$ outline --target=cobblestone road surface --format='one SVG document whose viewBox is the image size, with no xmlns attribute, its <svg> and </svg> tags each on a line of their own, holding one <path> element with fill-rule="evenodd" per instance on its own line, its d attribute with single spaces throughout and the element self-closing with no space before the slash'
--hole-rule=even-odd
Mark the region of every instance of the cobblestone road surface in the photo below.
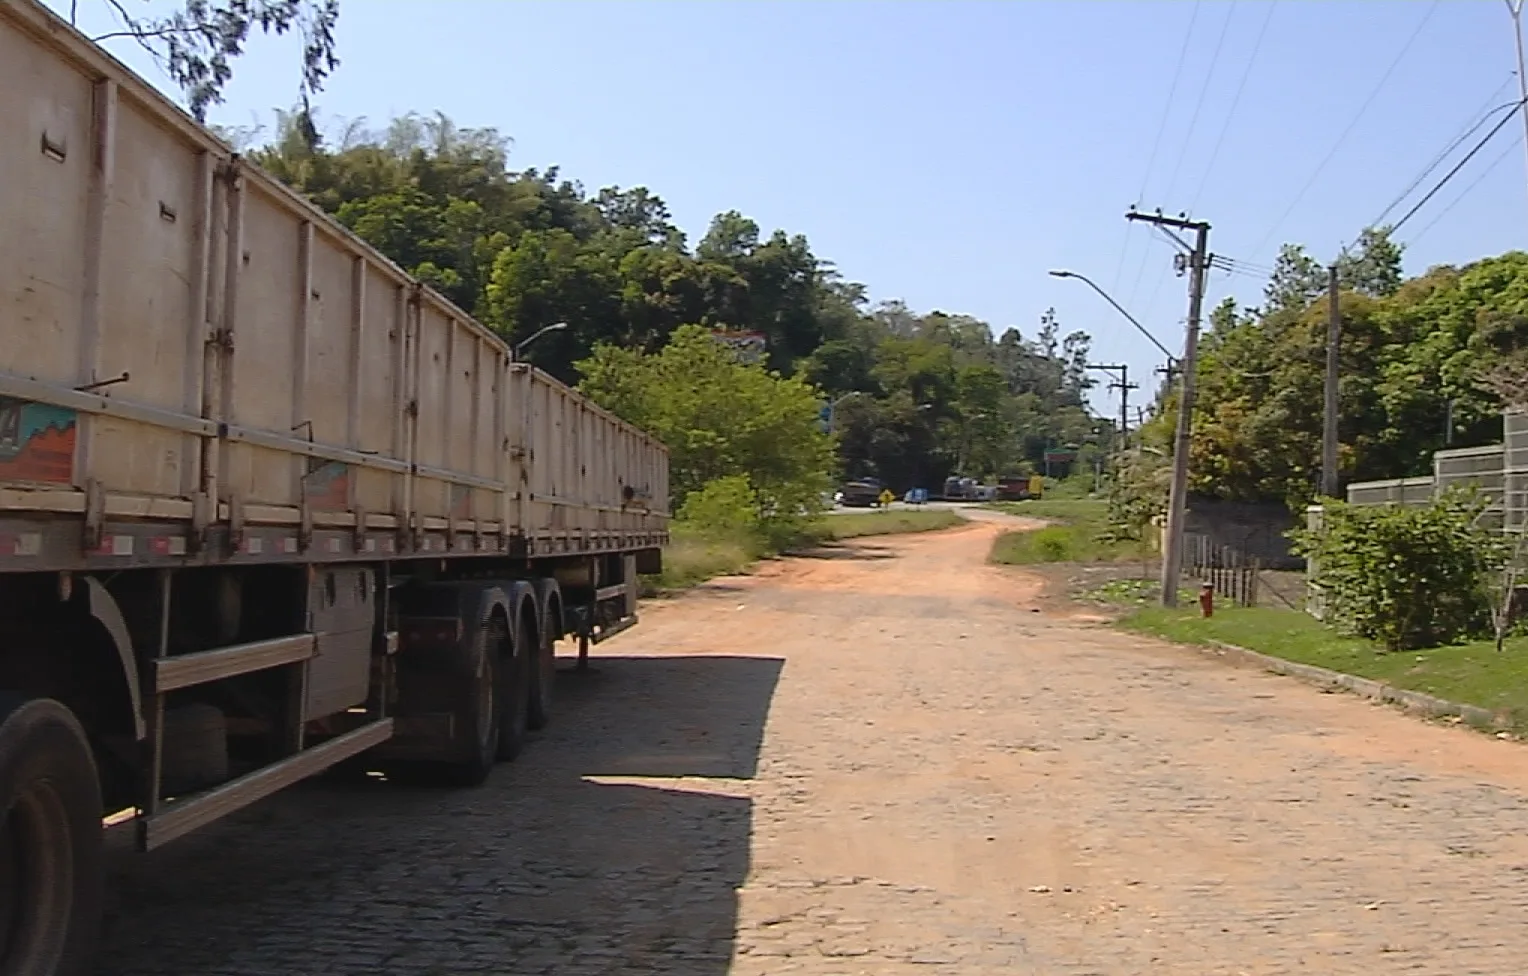
<svg viewBox="0 0 1528 976">
<path fill-rule="evenodd" d="M 1035 581 L 981 565 L 996 525 L 986 522 L 935 535 L 866 541 L 651 607 L 642 626 L 610 643 L 598 676 L 563 682 L 557 723 L 482 790 L 431 793 L 379 782 L 309 784 L 146 858 L 117 858 L 107 976 L 510 973 L 517 974 L 1024 974 L 1528 974 L 1528 754 L 1522 746 L 1443 727 L 1277 677 L 1227 668 L 1187 651 L 1110 633 L 1084 619 L 1034 610 Z"/>
</svg>

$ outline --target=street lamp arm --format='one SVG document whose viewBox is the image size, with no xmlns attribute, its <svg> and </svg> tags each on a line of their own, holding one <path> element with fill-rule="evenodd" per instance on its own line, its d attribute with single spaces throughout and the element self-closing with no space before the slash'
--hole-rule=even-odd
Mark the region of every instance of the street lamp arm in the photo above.
<svg viewBox="0 0 1528 976">
<path fill-rule="evenodd" d="M 1049 275 L 1060 278 L 1074 278 L 1086 284 L 1111 305 L 1167 357 L 1169 366 L 1176 362 L 1177 357 L 1172 353 L 1132 315 L 1112 297 L 1089 278 L 1079 273 L 1065 270 L 1051 270 Z"/>
<path fill-rule="evenodd" d="M 518 360 L 526 347 L 548 332 L 565 330 L 568 326 L 568 322 L 558 322 L 542 327 L 524 340 L 514 345 L 513 350 L 514 359 Z"/>
</svg>

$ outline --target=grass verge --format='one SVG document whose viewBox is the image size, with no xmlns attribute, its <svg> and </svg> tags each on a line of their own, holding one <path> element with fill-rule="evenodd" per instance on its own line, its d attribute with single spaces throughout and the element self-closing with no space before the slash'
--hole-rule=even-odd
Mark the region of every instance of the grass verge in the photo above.
<svg viewBox="0 0 1528 976">
<path fill-rule="evenodd" d="M 759 560 L 775 553 L 772 547 L 761 540 L 744 534 L 730 537 L 695 532 L 682 524 L 675 524 L 670 531 L 670 543 L 664 552 L 663 573 L 644 579 L 643 595 L 687 589 L 714 577 L 744 573 Z M 788 549 L 804 548 L 833 541 L 867 536 L 924 532 L 950 528 L 964 521 L 956 512 L 945 510 L 883 511 L 819 517 L 806 524 L 800 536 L 789 541 Z"/>
<path fill-rule="evenodd" d="M 1117 541 L 1107 537 L 1107 502 L 1099 499 L 1040 500 L 1000 503 L 990 506 L 1013 515 L 1051 520 L 1054 524 L 1038 529 L 1006 532 L 995 539 L 989 555 L 989 562 L 1007 565 L 1031 565 L 1045 563 L 1113 562 L 1141 558 L 1144 551 L 1143 544 L 1135 541 Z"/>
<path fill-rule="evenodd" d="M 814 521 L 808 532 L 814 541 L 829 541 L 877 535 L 915 533 L 940 530 L 952 527 L 966 521 L 958 513 L 945 509 L 899 510 L 825 516 Z"/>
<path fill-rule="evenodd" d="M 1516 731 L 1528 731 L 1528 638 L 1512 638 L 1499 655 L 1491 642 L 1481 641 L 1417 651 L 1387 652 L 1368 641 L 1339 634 L 1303 612 L 1272 608 L 1217 608 L 1214 618 L 1204 619 L 1195 612 L 1143 606 L 1120 619 L 1119 627 L 1182 643 L 1212 646 L 1217 640 L 1288 660 L 1384 682 L 1394 687 L 1422 692 L 1450 701 L 1482 707 L 1503 714 Z"/>
</svg>

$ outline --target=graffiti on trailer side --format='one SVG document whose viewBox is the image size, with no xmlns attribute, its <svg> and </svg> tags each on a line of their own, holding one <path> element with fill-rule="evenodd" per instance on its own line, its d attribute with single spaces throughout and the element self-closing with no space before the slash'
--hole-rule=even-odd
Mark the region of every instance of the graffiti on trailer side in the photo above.
<svg viewBox="0 0 1528 976">
<path fill-rule="evenodd" d="M 72 483 L 77 433 L 77 414 L 73 409 L 0 396 L 0 480 L 62 484 Z"/>
</svg>

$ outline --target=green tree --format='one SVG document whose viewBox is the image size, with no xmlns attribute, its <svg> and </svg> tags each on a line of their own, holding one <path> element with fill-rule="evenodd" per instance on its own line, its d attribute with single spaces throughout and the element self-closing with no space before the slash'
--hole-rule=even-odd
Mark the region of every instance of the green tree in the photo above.
<svg viewBox="0 0 1528 976">
<path fill-rule="evenodd" d="M 778 526 L 794 524 L 801 516 L 818 510 L 835 464 L 832 438 L 818 430 L 818 401 L 815 391 L 800 379 L 782 377 L 757 365 L 742 364 L 700 326 L 688 325 L 677 329 L 662 350 L 652 354 L 601 343 L 577 366 L 582 378 L 578 388 L 611 411 L 657 436 L 670 449 L 670 479 L 675 505 L 683 505 L 690 494 L 719 479 L 742 476 L 758 495 L 761 519 Z"/>
</svg>

